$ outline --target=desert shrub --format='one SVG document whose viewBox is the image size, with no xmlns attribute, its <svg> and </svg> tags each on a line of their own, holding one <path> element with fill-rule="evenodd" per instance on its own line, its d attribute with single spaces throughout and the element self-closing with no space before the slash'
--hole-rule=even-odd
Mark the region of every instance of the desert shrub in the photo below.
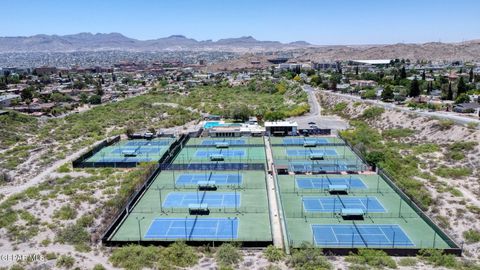
<svg viewBox="0 0 480 270">
<path fill-rule="evenodd" d="M 57 258 L 56 266 L 59 267 L 68 269 L 72 267 L 75 263 L 75 259 L 73 257 L 65 255 L 63 255 Z"/>
<path fill-rule="evenodd" d="M 450 254 L 444 254 L 442 250 L 434 249 L 424 249 L 419 252 L 419 257 L 426 262 L 432 265 L 439 267 L 441 266 L 449 268 L 454 268 L 458 266 L 458 262 L 454 255 Z"/>
<path fill-rule="evenodd" d="M 198 261 L 198 257 L 194 249 L 183 242 L 177 242 L 170 245 L 169 247 L 165 248 L 161 251 L 161 260 L 174 266 L 181 267 L 187 267 L 195 265 Z"/>
<path fill-rule="evenodd" d="M 97 264 L 91 269 L 94 270 L 106 270 L 106 269 L 103 265 L 99 264 Z"/>
<path fill-rule="evenodd" d="M 472 229 L 470 229 L 468 230 L 463 232 L 463 236 L 465 239 L 466 243 L 470 244 L 480 242 L 480 232 L 476 230 Z"/>
<path fill-rule="evenodd" d="M 333 267 L 324 255 L 321 249 L 312 246 L 308 244 L 304 244 L 298 249 L 294 250 L 288 262 L 289 265 L 296 269 L 305 270 L 316 269 L 320 270 L 325 269 L 332 269 Z"/>
<path fill-rule="evenodd" d="M 384 130 L 382 133 L 383 137 L 388 138 L 399 138 L 408 137 L 414 134 L 414 130 L 406 128 L 399 128 L 397 129 L 392 129 Z"/>
<path fill-rule="evenodd" d="M 76 218 L 77 212 L 70 204 L 68 204 L 61 207 L 61 208 L 55 211 L 54 212 L 53 216 L 54 218 L 58 218 L 62 220 L 68 220 Z"/>
<path fill-rule="evenodd" d="M 154 246 L 150 246 L 146 247 L 137 245 L 128 245 L 114 250 L 112 254 L 109 259 L 113 266 L 133 270 L 139 270 L 145 268 L 153 268 L 155 263 L 160 259 L 160 248 Z"/>
<path fill-rule="evenodd" d="M 66 163 L 64 164 L 57 169 L 57 172 L 62 173 L 67 173 L 71 171 L 70 167 L 70 163 Z"/>
<path fill-rule="evenodd" d="M 417 260 L 415 258 L 411 257 L 404 257 L 406 258 L 402 258 L 398 261 L 398 265 L 406 267 L 412 267 L 416 265 L 417 264 Z"/>
<path fill-rule="evenodd" d="M 268 245 L 264 252 L 264 256 L 266 257 L 269 262 L 274 262 L 279 261 L 284 257 L 284 253 L 283 250 L 272 245 Z"/>
<path fill-rule="evenodd" d="M 74 224 L 70 224 L 63 229 L 59 230 L 56 235 L 56 241 L 63 244 L 67 243 L 75 246 L 76 250 L 81 251 L 89 251 L 89 247 L 88 244 L 90 240 L 90 236 L 86 229 L 78 223 Z"/>
<path fill-rule="evenodd" d="M 455 121 L 447 119 L 443 119 L 438 121 L 436 125 L 440 130 L 447 130 L 453 127 Z"/>
<path fill-rule="evenodd" d="M 374 119 L 380 116 L 384 113 L 385 109 L 380 107 L 372 106 L 374 107 L 370 107 L 364 110 L 360 117 L 360 118 L 365 119 Z"/>
<path fill-rule="evenodd" d="M 379 250 L 367 249 L 359 249 L 357 254 L 352 253 L 346 257 L 346 261 L 350 262 L 355 264 L 366 265 L 376 268 L 381 268 L 385 267 L 392 268 L 396 268 L 397 266 L 394 260 L 383 251 Z"/>
<path fill-rule="evenodd" d="M 237 247 L 232 244 L 228 243 L 223 243 L 218 249 L 216 254 L 216 258 L 220 265 L 225 266 L 229 266 L 237 264 L 242 258 L 243 257 L 239 250 L 238 251 Z"/>
<path fill-rule="evenodd" d="M 439 176 L 446 178 L 462 178 L 468 176 L 472 173 L 471 169 L 463 167 L 455 168 L 451 168 L 444 166 L 442 166 L 434 170 L 434 173 Z"/>
<path fill-rule="evenodd" d="M 339 114 L 343 113 L 343 112 L 347 107 L 347 103 L 345 102 L 340 102 L 336 104 L 335 104 L 332 110 L 334 113 Z"/>
</svg>

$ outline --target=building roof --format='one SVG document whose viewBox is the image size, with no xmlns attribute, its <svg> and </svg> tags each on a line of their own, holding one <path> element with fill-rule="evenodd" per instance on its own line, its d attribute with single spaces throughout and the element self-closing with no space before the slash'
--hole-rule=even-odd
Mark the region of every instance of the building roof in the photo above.
<svg viewBox="0 0 480 270">
<path fill-rule="evenodd" d="M 473 109 L 480 108 L 480 104 L 478 103 L 461 103 L 454 106 L 456 107 L 460 107 L 466 109 Z"/>
<path fill-rule="evenodd" d="M 285 121 L 276 121 L 274 122 L 265 122 L 265 127 L 296 127 L 298 126 L 297 122 Z"/>
<path fill-rule="evenodd" d="M 352 62 L 357 63 L 363 64 L 380 65 L 385 65 L 390 63 L 392 61 L 388 59 L 378 59 L 376 60 L 352 60 Z"/>
</svg>

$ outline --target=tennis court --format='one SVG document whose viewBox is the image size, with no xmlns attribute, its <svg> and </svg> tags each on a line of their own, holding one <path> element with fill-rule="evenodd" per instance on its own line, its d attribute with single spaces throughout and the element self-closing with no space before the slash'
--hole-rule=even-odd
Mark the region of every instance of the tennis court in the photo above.
<svg viewBox="0 0 480 270">
<path fill-rule="evenodd" d="M 120 141 L 117 143 L 102 149 L 89 158 L 83 162 L 117 163 L 134 163 L 155 161 L 159 160 L 164 153 L 168 148 L 168 147 L 173 141 L 173 139 L 153 139 L 151 140 L 140 139 L 136 140 Z"/>
<path fill-rule="evenodd" d="M 367 187 L 365 183 L 361 179 L 357 177 L 325 177 L 303 177 L 295 179 L 298 189 L 327 189 L 331 185 L 345 185 L 349 188 L 362 189 L 366 189 Z"/>
<path fill-rule="evenodd" d="M 123 145 L 128 146 L 162 146 L 169 145 L 171 141 L 172 140 L 163 140 L 159 139 L 161 140 L 130 140 L 128 141 Z"/>
<path fill-rule="evenodd" d="M 221 143 L 226 143 L 230 145 L 245 145 L 246 143 L 246 141 L 242 139 L 207 139 L 202 141 L 201 145 L 215 145 Z"/>
<path fill-rule="evenodd" d="M 289 163 L 291 171 L 298 172 L 313 172 L 328 171 L 326 172 L 347 171 L 349 168 L 345 161 L 335 161 L 335 163 L 332 163 L 332 161 L 325 160 L 325 161 L 303 162 L 291 162 Z"/>
<path fill-rule="evenodd" d="M 144 238 L 149 239 L 208 239 L 233 239 L 237 238 L 238 232 L 238 218 L 158 218 L 153 220 Z"/>
<path fill-rule="evenodd" d="M 286 155 L 289 156 L 308 156 L 314 154 L 312 155 L 325 156 L 338 156 L 337 150 L 333 149 L 286 149 Z"/>
<path fill-rule="evenodd" d="M 304 143 L 322 145 L 320 144 L 325 144 L 329 143 L 329 140 L 325 138 L 284 138 L 283 140 L 283 144 L 288 145 L 303 145 Z"/>
<path fill-rule="evenodd" d="M 225 157 L 244 157 L 245 155 L 245 150 L 197 150 L 195 154 L 196 157 L 200 158 L 204 158 L 209 157 L 213 155 L 221 155 Z"/>
<path fill-rule="evenodd" d="M 386 210 L 376 197 L 371 196 L 365 197 L 356 197 L 330 196 L 328 197 L 323 196 L 319 197 L 303 197 L 303 203 L 305 212 L 339 212 L 343 209 L 361 209 L 365 212 L 385 213 Z"/>
<path fill-rule="evenodd" d="M 198 185 L 199 183 L 208 182 L 217 185 L 241 185 L 243 177 L 241 174 L 217 174 L 209 173 L 207 174 L 182 174 L 177 177 L 176 182 L 177 185 Z"/>
<path fill-rule="evenodd" d="M 358 225 L 354 223 L 355 224 L 316 225 L 312 225 L 312 229 L 316 246 L 356 247 L 410 247 L 414 245 L 407 235 L 399 225 L 395 224 L 390 225 L 386 224 L 379 225 L 363 224 Z"/>
<path fill-rule="evenodd" d="M 210 192 L 172 192 L 168 194 L 163 204 L 163 207 L 184 208 L 188 208 L 190 204 L 206 204 L 210 207 L 222 207 L 229 208 L 240 207 L 240 194 L 236 192 Z"/>
</svg>

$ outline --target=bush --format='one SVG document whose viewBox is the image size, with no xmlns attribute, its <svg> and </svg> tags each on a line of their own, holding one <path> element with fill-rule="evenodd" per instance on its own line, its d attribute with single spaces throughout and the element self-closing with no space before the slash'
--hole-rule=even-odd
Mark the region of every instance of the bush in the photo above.
<svg viewBox="0 0 480 270">
<path fill-rule="evenodd" d="M 446 178 L 462 178 L 468 176 L 472 173 L 471 169 L 462 167 L 456 168 L 451 168 L 444 166 L 442 166 L 435 170 L 434 169 L 434 173 L 439 176 Z"/>
<path fill-rule="evenodd" d="M 454 122 L 453 120 L 445 119 L 441 119 L 443 120 L 439 120 L 436 126 L 441 130 L 447 130 L 451 128 L 454 124 Z"/>
<path fill-rule="evenodd" d="M 414 130 L 406 128 L 399 128 L 397 129 L 391 129 L 385 130 L 382 132 L 382 136 L 386 138 L 399 138 L 408 137 L 414 134 Z"/>
<path fill-rule="evenodd" d="M 284 253 L 283 250 L 272 245 L 267 246 L 267 247 L 264 252 L 264 256 L 266 257 L 269 262 L 274 262 L 279 261 L 284 257 Z"/>
<path fill-rule="evenodd" d="M 92 270 L 106 270 L 106 268 L 102 265 L 100 264 L 96 264 L 93 268 Z"/>
<path fill-rule="evenodd" d="M 374 107 L 370 107 L 364 110 L 360 117 L 360 118 L 365 119 L 374 119 L 380 116 L 385 112 L 384 108 L 373 106 Z"/>
<path fill-rule="evenodd" d="M 160 248 L 154 246 L 150 246 L 146 247 L 137 245 L 129 245 L 114 250 L 112 254 L 109 259 L 113 266 L 133 270 L 139 270 L 145 268 L 153 268 L 155 263 L 160 259 Z"/>
<path fill-rule="evenodd" d="M 65 255 L 61 255 L 57 260 L 56 265 L 58 267 L 68 268 L 67 269 L 71 268 L 75 264 L 75 260 L 73 257 Z"/>
<path fill-rule="evenodd" d="M 385 267 L 392 268 L 396 268 L 397 266 L 394 260 L 383 251 L 379 250 L 367 249 L 359 249 L 357 254 L 352 253 L 346 257 L 346 261 L 357 264 L 366 265 L 376 268 L 381 268 Z"/>
<path fill-rule="evenodd" d="M 444 254 L 442 250 L 432 249 L 424 249 L 419 252 L 419 254 L 420 258 L 428 263 L 438 267 L 442 266 L 445 267 L 450 268 L 454 268 L 458 266 L 458 262 L 453 254 Z"/>
<path fill-rule="evenodd" d="M 404 257 L 406 258 L 401 258 L 398 263 L 398 265 L 406 267 L 412 267 L 416 265 L 417 264 L 417 260 L 415 258 L 409 257 Z"/>
<path fill-rule="evenodd" d="M 58 218 L 62 220 L 68 220 L 76 218 L 77 212 L 74 208 L 72 208 L 70 204 L 68 204 L 63 206 L 58 210 L 54 211 L 53 217 L 56 218 Z"/>
<path fill-rule="evenodd" d="M 339 113 L 343 113 L 343 112 L 347 107 L 347 103 L 345 102 L 340 102 L 336 104 L 335 104 L 332 110 L 333 110 L 333 112 L 338 114 Z"/>
<path fill-rule="evenodd" d="M 67 173 L 71 171 L 70 167 L 70 163 L 66 163 L 64 164 L 57 169 L 57 172 L 60 173 Z"/>
<path fill-rule="evenodd" d="M 237 247 L 232 244 L 228 243 L 223 243 L 218 249 L 216 254 L 216 258 L 220 265 L 223 266 L 229 266 L 237 264 L 241 259 L 242 261 L 242 255 L 237 249 Z"/>
<path fill-rule="evenodd" d="M 472 229 L 470 229 L 468 230 L 463 232 L 463 237 L 464 237 L 467 244 L 470 244 L 480 242 L 480 232 L 476 230 Z"/>
<path fill-rule="evenodd" d="M 161 251 L 161 256 L 162 256 L 161 260 L 174 266 L 181 267 L 189 267 L 195 265 L 198 261 L 198 257 L 194 249 L 183 242 L 176 242 Z"/>
<path fill-rule="evenodd" d="M 71 224 L 66 226 L 65 228 L 58 231 L 56 237 L 56 241 L 61 242 L 59 243 L 65 244 L 65 243 L 81 247 L 81 246 L 85 246 L 89 243 L 90 239 L 90 236 L 88 232 L 78 223 L 74 224 Z"/>
<path fill-rule="evenodd" d="M 314 247 L 309 244 L 304 244 L 298 249 L 294 250 L 288 262 L 288 264 L 296 269 L 302 270 L 319 269 L 332 269 L 332 266 L 323 254 L 322 250 Z"/>
</svg>

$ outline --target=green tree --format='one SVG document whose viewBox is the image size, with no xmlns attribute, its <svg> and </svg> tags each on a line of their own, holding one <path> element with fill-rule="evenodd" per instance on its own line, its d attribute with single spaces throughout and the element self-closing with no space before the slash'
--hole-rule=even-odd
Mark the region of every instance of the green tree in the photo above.
<svg viewBox="0 0 480 270">
<path fill-rule="evenodd" d="M 84 104 L 88 103 L 88 96 L 84 93 L 82 93 L 79 95 L 80 101 L 83 105 Z"/>
<path fill-rule="evenodd" d="M 472 69 L 471 67 L 469 74 L 469 82 L 472 83 L 474 79 L 473 67 Z"/>
<path fill-rule="evenodd" d="M 422 81 L 425 81 L 426 77 L 425 70 L 423 70 L 422 75 L 421 79 L 422 77 Z"/>
<path fill-rule="evenodd" d="M 400 71 L 400 79 L 406 79 L 407 75 L 406 73 L 405 66 L 402 66 L 401 70 Z"/>
<path fill-rule="evenodd" d="M 447 96 L 446 99 L 449 100 L 453 100 L 453 94 L 451 81 L 448 86 Z"/>
<path fill-rule="evenodd" d="M 101 104 L 101 97 L 98 95 L 93 95 L 88 99 L 90 100 L 88 100 L 90 104 Z"/>
<path fill-rule="evenodd" d="M 467 92 L 467 90 L 468 90 L 463 77 L 460 77 L 457 87 L 457 96 L 461 95 L 462 94 Z"/>
<path fill-rule="evenodd" d="M 311 84 L 314 86 L 320 86 L 322 83 L 322 78 L 318 75 L 313 75 L 311 78 Z"/>
<path fill-rule="evenodd" d="M 21 91 L 20 97 L 21 96 L 22 101 L 30 100 L 30 102 L 33 98 L 34 90 L 32 86 L 29 86 L 25 88 Z"/>
<path fill-rule="evenodd" d="M 96 94 L 100 96 L 103 96 L 104 94 L 104 89 L 103 91 L 102 86 L 100 82 L 97 82 L 95 89 L 96 89 Z"/>
<path fill-rule="evenodd" d="M 455 102 L 457 104 L 464 103 L 468 103 L 470 102 L 470 98 L 469 97 L 466 93 L 464 93 L 460 94 L 460 95 L 456 97 Z"/>
<path fill-rule="evenodd" d="M 387 85 L 382 92 L 381 97 L 382 100 L 384 101 L 393 100 L 394 98 L 394 94 L 392 89 L 390 85 Z"/>
<path fill-rule="evenodd" d="M 420 94 L 420 90 L 419 83 L 416 77 L 415 77 L 413 81 L 411 82 L 410 87 L 410 91 L 409 96 L 412 97 L 418 97 Z"/>
</svg>

